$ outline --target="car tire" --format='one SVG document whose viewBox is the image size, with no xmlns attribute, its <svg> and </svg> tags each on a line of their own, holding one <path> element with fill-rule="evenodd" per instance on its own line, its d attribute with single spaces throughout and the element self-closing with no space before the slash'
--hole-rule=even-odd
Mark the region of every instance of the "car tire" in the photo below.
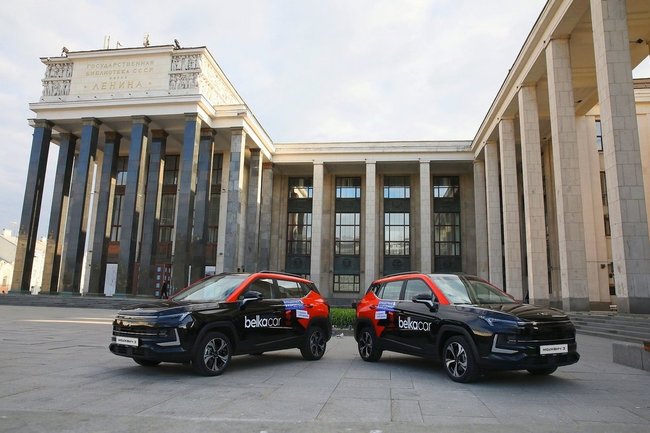
<svg viewBox="0 0 650 433">
<path fill-rule="evenodd" d="M 321 359 L 325 352 L 327 341 L 325 332 L 320 326 L 310 326 L 307 330 L 302 346 L 300 347 L 301 353 L 304 359 L 309 361 Z"/>
<path fill-rule="evenodd" d="M 442 363 L 446 373 L 451 380 L 461 383 L 468 383 L 473 381 L 479 376 L 479 369 L 471 348 L 465 337 L 457 335 L 450 338 L 444 343 L 442 354 Z"/>
<path fill-rule="evenodd" d="M 549 367 L 547 368 L 539 368 L 529 369 L 527 370 L 530 374 L 535 375 L 541 375 L 539 376 L 545 375 L 549 375 L 553 373 L 557 370 L 557 367 Z"/>
<path fill-rule="evenodd" d="M 358 336 L 358 349 L 360 356 L 364 361 L 371 362 L 377 362 L 381 357 L 384 351 L 379 346 L 379 342 L 374 330 L 370 327 L 364 327 L 360 332 Z"/>
<path fill-rule="evenodd" d="M 133 359 L 138 365 L 146 367 L 154 367 L 160 364 L 162 362 L 160 361 L 151 360 L 140 358 L 133 358 Z"/>
<path fill-rule="evenodd" d="M 207 376 L 216 376 L 222 374 L 228 366 L 230 362 L 232 354 L 232 346 L 229 338 L 224 334 L 220 332 L 210 332 L 202 338 L 198 346 L 192 362 L 192 366 L 197 373 Z"/>
</svg>

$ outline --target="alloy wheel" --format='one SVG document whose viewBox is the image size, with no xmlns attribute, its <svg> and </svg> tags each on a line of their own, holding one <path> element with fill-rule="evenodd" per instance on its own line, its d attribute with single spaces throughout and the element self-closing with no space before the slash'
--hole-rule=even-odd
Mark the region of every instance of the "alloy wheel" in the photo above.
<svg viewBox="0 0 650 433">
<path fill-rule="evenodd" d="M 453 376 L 458 378 L 463 376 L 467 372 L 468 362 L 467 353 L 462 345 L 455 341 L 447 345 L 445 352 L 445 365 L 449 373 Z"/>
<path fill-rule="evenodd" d="M 229 359 L 229 347 L 227 342 L 223 338 L 216 337 L 209 341 L 205 348 L 203 357 L 205 366 L 211 371 L 218 372 L 224 369 L 228 363 Z"/>
</svg>

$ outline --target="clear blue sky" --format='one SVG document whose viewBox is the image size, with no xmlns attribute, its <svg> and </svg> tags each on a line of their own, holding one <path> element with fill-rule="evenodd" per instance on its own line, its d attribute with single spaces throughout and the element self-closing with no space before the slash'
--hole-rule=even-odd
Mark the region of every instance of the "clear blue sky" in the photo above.
<svg viewBox="0 0 650 433">
<path fill-rule="evenodd" d="M 44 68 L 38 57 L 59 56 L 64 45 L 73 51 L 101 49 L 105 35 L 110 35 L 112 48 L 118 40 L 124 47 L 141 45 L 145 33 L 149 33 L 152 45 L 171 44 L 176 37 L 183 46 L 207 46 L 235 87 L 274 141 L 385 140 L 417 140 L 472 139 L 532 26 L 545 4 L 545 0 L 397 0 L 295 0 L 182 1 L 122 1 L 100 2 L 59 0 L 53 3 L 38 1 L 19 1 L 6 8 L 0 19 L 0 105 L 3 111 L 0 120 L 0 228 L 18 229 L 32 135 L 27 119 L 33 116 L 27 103 L 39 101 Z M 46 233 L 57 147 L 52 145 L 39 234 Z M 647 63 L 636 70 L 642 75 L 650 75 Z"/>
</svg>

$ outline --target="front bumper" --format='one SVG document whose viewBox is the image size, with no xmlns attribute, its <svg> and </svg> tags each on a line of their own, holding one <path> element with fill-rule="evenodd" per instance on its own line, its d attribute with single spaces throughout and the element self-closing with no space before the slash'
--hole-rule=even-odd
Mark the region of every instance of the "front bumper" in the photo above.
<svg viewBox="0 0 650 433">
<path fill-rule="evenodd" d="M 497 337 L 495 335 L 492 346 L 491 351 L 480 358 L 479 363 L 482 368 L 488 370 L 517 370 L 542 369 L 570 365 L 576 363 L 580 358 L 575 340 L 573 339 L 567 339 L 548 341 L 520 342 L 516 344 L 507 346 L 507 348 L 497 346 Z M 540 347 L 547 345 L 558 345 L 567 345 L 567 352 L 542 355 Z"/>
<path fill-rule="evenodd" d="M 182 363 L 191 361 L 191 354 L 181 346 L 162 347 L 152 342 L 143 341 L 136 347 L 123 345 L 115 343 L 115 336 L 109 346 L 109 350 L 115 355 L 133 358 L 137 358 L 156 361 Z"/>
</svg>

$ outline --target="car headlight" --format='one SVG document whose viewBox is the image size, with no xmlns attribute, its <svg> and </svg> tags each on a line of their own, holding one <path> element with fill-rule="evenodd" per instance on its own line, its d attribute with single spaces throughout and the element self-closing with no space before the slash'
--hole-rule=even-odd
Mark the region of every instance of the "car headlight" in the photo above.
<svg viewBox="0 0 650 433">
<path fill-rule="evenodd" d="M 497 326 L 501 326 L 516 327 L 521 324 L 520 322 L 513 320 L 506 319 L 493 317 L 484 315 L 480 315 L 479 318 L 485 321 L 488 325 L 493 327 Z"/>
</svg>

